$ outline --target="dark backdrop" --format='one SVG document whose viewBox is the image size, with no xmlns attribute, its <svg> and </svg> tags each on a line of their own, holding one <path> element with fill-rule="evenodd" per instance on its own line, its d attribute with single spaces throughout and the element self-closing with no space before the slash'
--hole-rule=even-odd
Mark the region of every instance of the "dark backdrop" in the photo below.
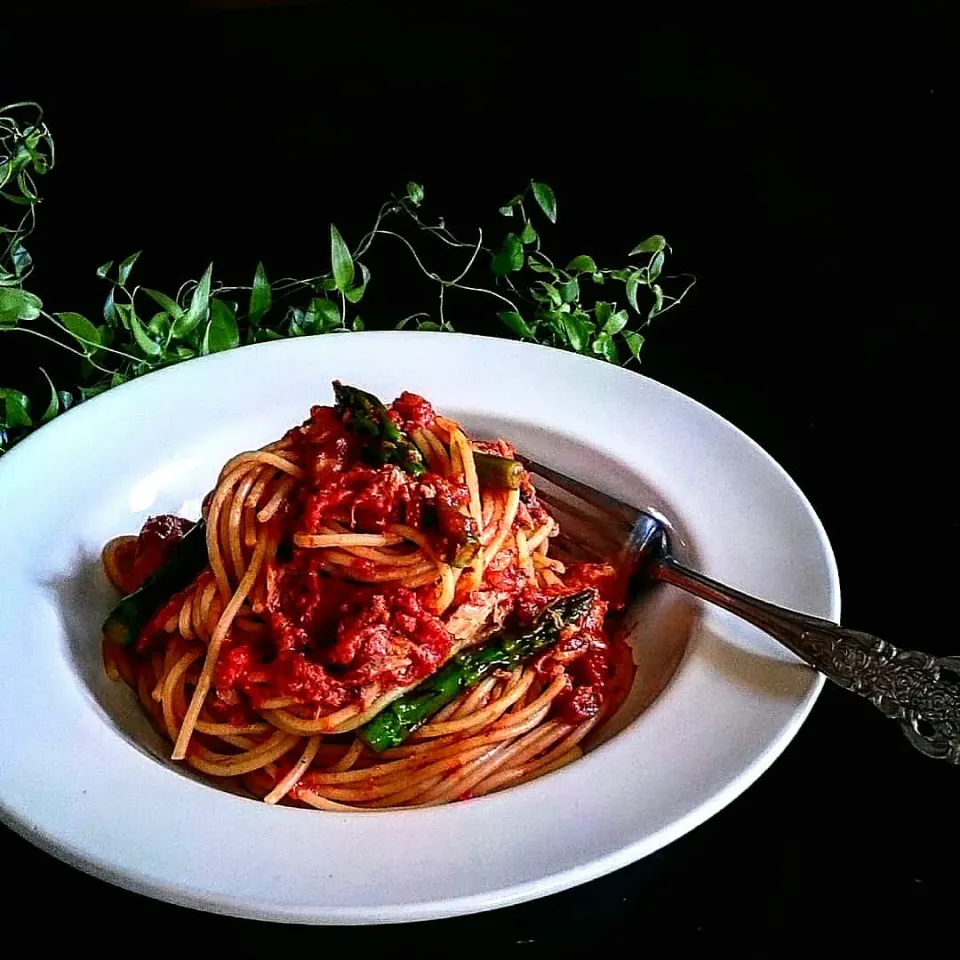
<svg viewBox="0 0 960 960">
<path fill-rule="evenodd" d="M 955 253 L 954 158 L 946 143 L 956 110 L 947 91 L 945 24 L 933 21 L 865 22 L 853 34 L 808 16 L 682 31 L 649 28 L 646 11 L 596 2 L 566 12 L 540 5 L 462 4 L 444 13 L 417 3 L 372 4 L 356 2 L 163 18 L 6 21 L 0 67 L 0 100 L 39 99 L 57 139 L 58 169 L 47 179 L 40 227 L 31 247 L 37 265 L 34 286 L 51 308 L 96 310 L 103 293 L 92 269 L 141 248 L 141 281 L 163 289 L 200 273 L 208 261 L 241 283 L 261 258 L 271 275 L 307 273 L 326 266 L 328 221 L 356 239 L 388 192 L 415 178 L 450 219 L 470 227 L 532 176 L 554 185 L 561 209 L 552 248 L 612 261 L 649 233 L 664 232 L 675 247 L 674 265 L 700 278 L 687 304 L 655 324 L 644 350 L 642 371 L 704 402 L 759 441 L 798 480 L 825 522 L 839 560 L 845 621 L 905 646 L 957 653 L 952 602 L 958 520 L 954 504 L 956 310 L 945 295 Z M 212 917 L 144 899 L 78 874 L 0 828 L 10 917 L 58 922 L 77 943 L 102 939 L 104 918 L 126 918 L 134 938 L 185 944 L 192 933 L 251 948 L 273 942 L 314 948 L 467 943 L 610 947 L 621 936 L 645 946 L 661 937 L 704 948 L 729 938 L 754 956 L 778 955 L 814 942 L 826 921 L 841 935 L 879 939 L 881 955 L 956 899 L 958 771 L 918 756 L 870 706 L 829 688 L 793 744 L 756 786 L 708 823 L 654 856 L 580 889 L 492 914 L 412 927 L 314 931 Z M 22 386 L 31 348 L 7 336 L 0 347 L 0 372 Z M 384 268 L 396 294 L 366 319 L 388 327 L 416 292 Z M 462 329 L 499 335 L 498 321 L 464 301 L 453 321 Z"/>
</svg>

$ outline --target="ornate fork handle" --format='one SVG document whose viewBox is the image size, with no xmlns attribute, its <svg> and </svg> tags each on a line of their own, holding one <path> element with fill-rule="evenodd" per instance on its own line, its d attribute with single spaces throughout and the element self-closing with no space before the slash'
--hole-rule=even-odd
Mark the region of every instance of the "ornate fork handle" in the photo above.
<svg viewBox="0 0 960 960">
<path fill-rule="evenodd" d="M 960 657 L 938 658 L 916 651 L 902 650 L 866 633 L 843 628 L 829 621 L 794 612 L 736 591 L 687 568 L 669 556 L 653 561 L 646 575 L 670 583 L 743 618 L 776 638 L 794 653 L 839 686 L 864 696 L 887 717 L 899 721 L 910 743 L 929 756 L 960 764 Z"/>
</svg>

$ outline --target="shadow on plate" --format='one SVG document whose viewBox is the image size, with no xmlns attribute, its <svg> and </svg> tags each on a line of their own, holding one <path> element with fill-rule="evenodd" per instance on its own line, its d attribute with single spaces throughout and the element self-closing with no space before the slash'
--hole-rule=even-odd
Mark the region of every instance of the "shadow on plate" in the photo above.
<svg viewBox="0 0 960 960">
<path fill-rule="evenodd" d="M 116 592 L 105 575 L 99 554 L 80 554 L 73 575 L 55 579 L 45 584 L 53 595 L 63 624 L 67 657 L 102 719 L 134 748 L 176 772 L 198 782 L 209 783 L 189 768 L 172 762 L 169 758 L 171 746 L 153 727 L 142 710 L 136 693 L 124 682 L 111 680 L 104 667 L 101 650 L 101 624 L 118 599 Z"/>
</svg>

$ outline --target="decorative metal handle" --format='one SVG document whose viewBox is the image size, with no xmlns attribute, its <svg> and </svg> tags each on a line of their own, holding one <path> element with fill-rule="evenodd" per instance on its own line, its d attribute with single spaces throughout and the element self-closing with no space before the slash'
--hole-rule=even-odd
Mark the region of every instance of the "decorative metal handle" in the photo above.
<svg viewBox="0 0 960 960">
<path fill-rule="evenodd" d="M 669 555 L 653 561 L 645 572 L 655 579 L 675 585 L 700 598 L 732 612 L 770 634 L 815 669 L 840 686 L 866 698 L 886 716 L 898 721 L 911 744 L 927 755 L 960 765 L 960 657 L 937 658 L 917 651 L 901 650 L 869 634 L 840 627 L 828 620 L 801 614 L 751 597 L 686 568 Z"/>
</svg>

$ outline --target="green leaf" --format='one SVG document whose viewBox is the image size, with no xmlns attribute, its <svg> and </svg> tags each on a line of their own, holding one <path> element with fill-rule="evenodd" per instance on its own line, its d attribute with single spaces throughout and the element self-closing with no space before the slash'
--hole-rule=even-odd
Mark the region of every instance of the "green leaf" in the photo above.
<svg viewBox="0 0 960 960">
<path fill-rule="evenodd" d="M 133 266 L 140 255 L 140 251 L 132 254 L 122 261 L 118 268 L 118 281 L 121 286 L 125 285 Z"/>
<path fill-rule="evenodd" d="M 239 343 L 239 333 L 235 315 L 230 306 L 217 298 L 213 298 L 210 302 L 210 320 L 205 333 L 203 346 L 205 352 L 213 353 L 236 347 Z"/>
<path fill-rule="evenodd" d="M 544 213 L 551 222 L 555 224 L 557 217 L 557 210 L 556 199 L 553 191 L 549 185 L 539 182 L 532 182 L 532 188 L 535 199 Z"/>
<path fill-rule="evenodd" d="M 164 311 L 160 311 L 155 313 L 148 323 L 146 328 L 148 333 L 160 340 L 165 340 L 170 332 L 172 321 L 169 315 Z"/>
<path fill-rule="evenodd" d="M 559 285 L 559 292 L 562 303 L 572 303 L 578 299 L 580 294 L 578 281 L 575 277 Z"/>
<path fill-rule="evenodd" d="M 355 331 L 363 331 L 365 327 L 363 320 L 360 316 L 356 316 L 352 322 L 352 329 Z"/>
<path fill-rule="evenodd" d="M 542 261 L 534 259 L 532 256 L 528 258 L 528 265 L 532 271 L 540 273 L 548 273 L 556 277 L 558 276 L 557 271 L 552 267 Z"/>
<path fill-rule="evenodd" d="M 604 284 L 606 279 L 603 273 L 598 271 L 593 274 L 591 278 L 594 283 L 598 285 Z"/>
<path fill-rule="evenodd" d="M 102 393 L 109 388 L 109 384 L 103 383 L 99 383 L 91 386 L 80 387 L 81 402 L 88 400 Z"/>
<path fill-rule="evenodd" d="M 327 332 L 341 326 L 341 316 L 339 307 L 333 300 L 324 297 L 311 300 L 306 313 L 307 319 L 316 326 L 319 333 Z"/>
<path fill-rule="evenodd" d="M 75 337 L 83 349 L 87 357 L 91 357 L 97 353 L 102 343 L 102 338 L 100 332 L 96 326 L 81 314 L 70 312 L 62 312 L 55 315 L 71 335 Z"/>
<path fill-rule="evenodd" d="M 345 292 L 346 299 L 351 303 L 356 303 L 360 301 L 364 295 L 365 289 L 370 277 L 370 271 L 361 263 L 357 262 L 357 266 L 360 267 L 362 279 L 361 283 L 357 286 Z"/>
<path fill-rule="evenodd" d="M 133 306 L 117 305 L 117 309 L 125 323 L 132 332 L 135 342 L 143 353 L 148 357 L 155 357 L 160 355 L 162 351 L 161 345 L 151 339 L 146 332 Z"/>
<path fill-rule="evenodd" d="M 661 272 L 664 262 L 664 256 L 663 252 L 658 252 L 652 259 L 648 268 L 648 277 L 650 282 L 652 282 L 658 278 Z"/>
<path fill-rule="evenodd" d="M 641 334 L 631 331 L 624 331 L 623 338 L 626 343 L 632 357 L 636 360 L 644 342 L 644 338 Z"/>
<path fill-rule="evenodd" d="M 29 400 L 25 394 L 18 390 L 0 388 L 0 400 L 4 400 L 4 408 L 5 412 L 3 421 L 7 427 L 31 427 L 33 423 L 29 413 Z"/>
<path fill-rule="evenodd" d="M 562 301 L 561 295 L 556 286 L 549 282 L 545 281 L 537 281 L 536 285 L 542 288 L 544 293 L 540 294 L 535 290 L 531 289 L 532 295 L 542 302 L 548 302 L 554 306 L 559 306 Z"/>
<path fill-rule="evenodd" d="M 423 331 L 439 332 L 443 329 L 439 324 L 433 321 L 419 321 L 416 329 Z"/>
<path fill-rule="evenodd" d="M 582 313 L 562 314 L 561 321 L 567 338 L 572 348 L 578 352 L 583 352 L 589 344 L 590 330 L 585 321 L 585 317 Z"/>
<path fill-rule="evenodd" d="M 656 316 L 662 311 L 664 299 L 664 294 L 662 289 L 658 284 L 653 284 L 651 288 L 655 298 L 655 302 L 648 313 L 647 318 L 648 322 Z"/>
<path fill-rule="evenodd" d="M 330 232 L 331 238 L 331 257 L 333 274 L 337 289 L 344 293 L 352 287 L 354 278 L 354 263 L 348 247 L 341 236 L 335 225 L 331 224 Z"/>
<path fill-rule="evenodd" d="M 329 291 L 337 289 L 335 280 L 331 277 L 322 277 L 314 284 L 316 291 Z"/>
<path fill-rule="evenodd" d="M 262 263 L 258 263 L 256 270 L 250 295 L 248 309 L 248 318 L 250 323 L 255 326 L 259 324 L 272 305 L 272 290 L 265 273 Z"/>
<path fill-rule="evenodd" d="M 592 349 L 594 353 L 613 363 L 619 363 L 619 353 L 615 342 L 610 334 L 604 332 L 600 334 L 592 344 Z"/>
<path fill-rule="evenodd" d="M 640 311 L 637 299 L 637 292 L 640 285 L 646 283 L 645 277 L 641 271 L 635 271 L 626 281 L 625 287 L 626 295 L 628 301 L 634 310 L 639 313 Z"/>
<path fill-rule="evenodd" d="M 600 328 L 604 328 L 613 313 L 613 304 L 602 301 L 598 301 L 595 305 L 595 315 L 597 323 Z"/>
<path fill-rule="evenodd" d="M 287 316 L 289 335 L 295 337 L 303 336 L 314 332 L 313 325 L 315 318 L 307 315 L 304 311 L 295 307 L 289 308 Z"/>
<path fill-rule="evenodd" d="M 500 251 L 492 258 L 491 265 L 494 275 L 503 276 L 522 269 L 524 261 L 524 254 L 521 240 L 513 233 L 508 233 L 505 237 Z"/>
<path fill-rule="evenodd" d="M 54 418 L 60 410 L 60 396 L 57 392 L 53 383 L 46 371 L 41 366 L 40 370 L 49 385 L 50 397 L 47 407 L 41 418 L 40 423 L 45 423 Z"/>
<path fill-rule="evenodd" d="M 140 288 L 143 292 L 156 302 L 161 308 L 175 320 L 182 320 L 184 312 L 177 302 L 162 292 L 147 288 Z"/>
<path fill-rule="evenodd" d="M 21 243 L 17 243 L 12 249 L 10 254 L 15 273 L 17 277 L 22 277 L 32 264 L 32 259 L 29 253 Z"/>
<path fill-rule="evenodd" d="M 36 295 L 15 287 L 0 287 L 0 326 L 16 326 L 19 320 L 28 321 L 38 317 L 42 308 L 42 302 Z"/>
<path fill-rule="evenodd" d="M 521 315 L 513 311 L 506 311 L 498 313 L 499 318 L 511 331 L 522 338 L 529 339 L 535 339 L 533 332 Z"/>
<path fill-rule="evenodd" d="M 190 304 L 182 317 L 175 321 L 173 331 L 174 337 L 183 338 L 197 327 L 206 317 L 209 306 L 210 292 L 213 264 L 211 263 L 206 270 L 192 293 Z"/>
<path fill-rule="evenodd" d="M 23 170 L 17 177 L 17 185 L 23 195 L 25 203 L 29 204 L 39 201 L 39 196 L 31 187 L 28 179 Z"/>
<path fill-rule="evenodd" d="M 546 323 L 555 334 L 561 338 L 566 338 L 566 333 L 564 323 L 565 316 L 559 310 L 546 310 L 542 309 L 537 311 L 536 318 L 539 323 Z"/>
<path fill-rule="evenodd" d="M 632 256 L 641 253 L 657 253 L 663 250 L 666 244 L 665 238 L 660 235 L 653 235 L 635 247 L 631 250 L 629 256 Z"/>
<path fill-rule="evenodd" d="M 632 269 L 620 269 L 608 271 L 608 275 L 613 279 L 623 282 L 627 282 L 634 273 L 643 273 L 643 268 L 639 271 Z"/>
<path fill-rule="evenodd" d="M 111 260 L 103 264 L 97 268 L 96 273 L 97 277 L 102 278 L 106 278 L 113 265 L 114 261 Z"/>
<path fill-rule="evenodd" d="M 73 406 L 74 400 L 73 394 L 69 391 L 59 391 L 58 396 L 62 412 L 66 412 Z"/>
<path fill-rule="evenodd" d="M 534 243 L 537 239 L 537 234 L 529 220 L 527 221 L 524 226 L 520 239 L 523 244 L 529 244 Z"/>
<path fill-rule="evenodd" d="M 570 261 L 566 268 L 567 272 L 576 273 L 586 272 L 589 273 L 597 273 L 597 267 L 595 261 L 589 256 L 585 255 L 581 255 Z"/>
<path fill-rule="evenodd" d="M 0 196 L 15 204 L 25 206 L 31 206 L 33 202 L 25 197 L 5 192 L 0 192 Z"/>
<path fill-rule="evenodd" d="M 499 208 L 499 213 L 504 216 L 508 217 L 513 216 L 514 211 L 513 206 L 507 205 Z"/>
<path fill-rule="evenodd" d="M 407 199 L 416 206 L 423 202 L 424 198 L 424 191 L 422 186 L 414 182 L 408 182 L 406 187 L 407 191 Z"/>
<path fill-rule="evenodd" d="M 603 332 L 612 336 L 625 328 L 629 320 L 629 313 L 625 310 L 621 310 L 610 315 L 603 326 Z"/>
<path fill-rule="evenodd" d="M 114 288 L 111 287 L 105 300 L 103 311 L 105 321 L 111 326 L 116 326 L 120 319 L 116 309 L 114 293 Z"/>
</svg>

